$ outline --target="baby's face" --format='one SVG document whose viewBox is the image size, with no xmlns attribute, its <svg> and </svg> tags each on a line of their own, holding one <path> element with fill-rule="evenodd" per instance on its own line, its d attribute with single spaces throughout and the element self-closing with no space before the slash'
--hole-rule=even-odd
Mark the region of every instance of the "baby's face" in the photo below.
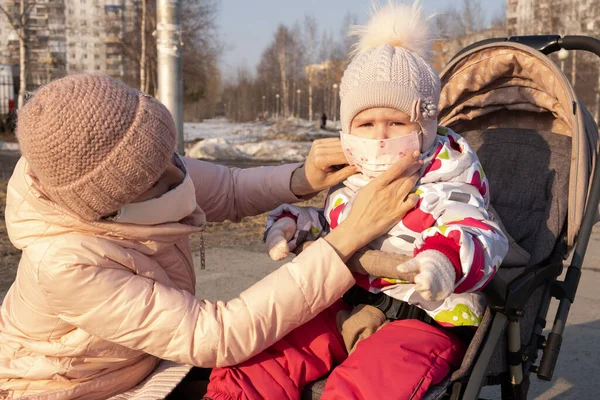
<svg viewBox="0 0 600 400">
<path fill-rule="evenodd" d="M 416 122 L 411 122 L 409 115 L 396 109 L 383 107 L 377 107 L 364 110 L 357 114 L 352 121 L 349 134 L 368 139 L 382 140 L 394 138 L 406 135 L 420 130 L 420 125 Z"/>
</svg>

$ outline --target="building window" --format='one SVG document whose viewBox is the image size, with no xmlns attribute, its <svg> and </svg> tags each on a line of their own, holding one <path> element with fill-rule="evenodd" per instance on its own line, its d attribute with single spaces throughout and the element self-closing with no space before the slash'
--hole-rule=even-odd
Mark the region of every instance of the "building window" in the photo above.
<svg viewBox="0 0 600 400">
<path fill-rule="evenodd" d="M 75 53 L 71 53 L 71 57 L 73 60 L 76 56 Z"/>
<path fill-rule="evenodd" d="M 100 65 L 96 65 L 95 69 L 98 70 L 100 70 Z"/>
<path fill-rule="evenodd" d="M 83 56 L 84 59 L 87 59 L 88 57 L 87 53 L 86 55 L 85 53 Z"/>
</svg>

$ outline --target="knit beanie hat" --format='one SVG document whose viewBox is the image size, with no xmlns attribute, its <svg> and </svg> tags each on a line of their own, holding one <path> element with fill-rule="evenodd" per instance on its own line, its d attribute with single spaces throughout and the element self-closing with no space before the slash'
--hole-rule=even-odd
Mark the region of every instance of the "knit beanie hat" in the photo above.
<svg viewBox="0 0 600 400">
<path fill-rule="evenodd" d="M 422 152 L 433 144 L 437 128 L 437 105 L 439 100 L 441 83 L 437 73 L 427 60 L 431 55 L 433 40 L 428 19 L 422 17 L 422 9 L 417 0 L 413 5 L 397 4 L 390 0 L 387 5 L 379 9 L 374 5 L 373 15 L 366 25 L 352 28 L 349 35 L 359 37 L 351 55 L 351 60 L 343 76 L 340 87 L 341 116 L 342 131 L 349 134 L 352 121 L 357 114 L 366 109 L 377 107 L 386 107 L 393 108 L 408 114 L 413 122 L 419 122 L 423 132 Z"/>
<path fill-rule="evenodd" d="M 127 204 L 146 191 L 156 182 L 165 170 L 173 155 L 176 138 L 176 130 L 170 112 L 157 100 L 103 74 L 79 74 L 59 79 L 39 89 L 19 112 L 16 132 L 22 153 L 45 193 L 56 203 L 85 221 L 93 221 L 114 213 L 122 205 Z"/>
</svg>

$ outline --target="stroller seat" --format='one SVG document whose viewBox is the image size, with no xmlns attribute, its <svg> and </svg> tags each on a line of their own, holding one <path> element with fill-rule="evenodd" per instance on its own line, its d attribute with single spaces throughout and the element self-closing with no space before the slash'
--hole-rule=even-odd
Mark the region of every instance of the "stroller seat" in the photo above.
<svg viewBox="0 0 600 400">
<path fill-rule="evenodd" d="M 510 243 L 509 257 L 512 265 L 507 268 L 505 263 L 498 273 L 505 281 L 510 281 L 521 274 L 529 267 L 549 257 L 554 248 L 554 244 L 564 228 L 567 212 L 567 195 L 569 179 L 571 138 L 551 132 L 508 128 L 496 128 L 483 131 L 469 131 L 460 133 L 477 153 L 490 183 L 491 203 L 504 228 Z M 535 318 L 541 299 L 542 290 L 538 290 L 527 304 L 527 310 L 522 321 L 522 341 L 526 343 L 531 333 Z M 490 363 L 489 375 L 497 375 L 506 371 L 507 362 L 505 352 L 500 350 L 507 346 L 504 339 L 497 348 Z M 326 382 L 326 377 L 309 385 L 304 393 L 303 399 L 318 399 L 323 392 Z M 465 357 L 466 360 L 475 356 L 479 347 L 477 342 L 483 339 L 483 335 L 475 335 L 475 346 L 471 346 Z M 459 379 L 465 375 L 467 369 L 455 371 L 454 378 Z M 490 322 L 489 317 L 482 323 L 483 327 Z M 526 260 L 526 264 L 518 265 L 521 260 Z"/>
</svg>

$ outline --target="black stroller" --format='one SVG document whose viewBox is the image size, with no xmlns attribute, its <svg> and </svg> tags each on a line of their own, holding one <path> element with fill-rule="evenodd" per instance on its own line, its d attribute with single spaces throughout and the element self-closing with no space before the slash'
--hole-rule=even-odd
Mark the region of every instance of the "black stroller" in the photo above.
<svg viewBox="0 0 600 400">
<path fill-rule="evenodd" d="M 566 321 L 578 287 L 584 257 L 593 226 L 597 219 L 600 194 L 600 170 L 598 166 L 598 129 L 590 114 L 578 100 L 566 77 L 547 56 L 561 49 L 591 51 L 600 57 L 600 39 L 581 36 L 523 36 L 481 41 L 466 48 L 454 57 L 441 74 L 440 124 L 451 128 L 463 135 L 478 154 L 490 182 L 493 210 L 500 218 L 509 237 L 510 250 L 498 273 L 484 291 L 488 302 L 488 308 L 463 360 L 462 366 L 442 383 L 430 389 L 426 398 L 432 400 L 478 399 L 482 386 L 501 385 L 502 399 L 527 399 L 531 372 L 543 380 L 551 380 L 560 350 Z M 551 332 L 547 337 L 542 335 L 552 296 L 560 301 Z M 319 398 L 324 386 L 324 380 L 309 385 L 303 398 Z M 558 280 L 563 271 L 564 262 L 570 255 L 571 259 L 564 281 Z M 392 394 L 382 393 L 382 398 L 393 398 Z M 540 349 L 542 359 L 537 363 Z"/>
</svg>

